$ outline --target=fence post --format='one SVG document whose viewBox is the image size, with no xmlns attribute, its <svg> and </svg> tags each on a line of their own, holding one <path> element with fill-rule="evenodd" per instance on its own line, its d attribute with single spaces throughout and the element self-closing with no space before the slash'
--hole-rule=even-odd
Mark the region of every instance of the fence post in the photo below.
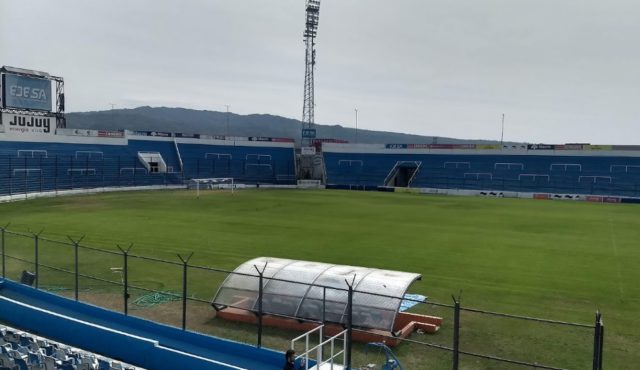
<svg viewBox="0 0 640 370">
<path fill-rule="evenodd" d="M 326 287 L 327 286 L 323 287 L 323 299 L 322 303 L 323 305 L 322 320 L 322 324 L 324 325 L 326 321 Z"/>
<path fill-rule="evenodd" d="M 10 225 L 9 223 L 4 226 L 0 228 L 0 232 L 1 230 L 0 236 L 2 260 L 2 275 L 3 279 L 6 278 L 6 261 L 5 240 L 5 236 L 6 228 Z"/>
<path fill-rule="evenodd" d="M 42 156 L 39 156 L 39 170 L 40 168 L 39 174 L 40 172 L 39 181 L 39 190 L 41 194 L 43 190 L 43 179 L 42 160 Z"/>
<path fill-rule="evenodd" d="M 124 313 L 126 315 L 128 315 L 128 300 L 130 296 L 128 292 L 128 254 L 132 247 L 133 247 L 133 243 L 128 246 L 127 250 L 123 248 L 119 245 L 117 245 L 118 249 L 123 253 L 123 291 Z"/>
<path fill-rule="evenodd" d="M 58 155 L 57 155 L 53 158 L 55 159 L 54 164 L 54 190 L 57 196 L 58 188 Z"/>
<path fill-rule="evenodd" d="M 603 321 L 601 315 L 600 320 L 600 328 L 601 326 L 600 339 L 599 358 L 599 370 L 603 370 L 603 359 L 604 339 L 604 330 L 605 330 Z"/>
<path fill-rule="evenodd" d="M 182 261 L 183 265 L 183 278 L 182 311 L 182 330 L 186 330 L 187 304 L 188 280 L 188 262 L 192 257 L 194 253 L 193 252 L 185 258 L 178 254 L 178 258 Z"/>
<path fill-rule="evenodd" d="M 85 238 L 84 234 L 81 238 L 76 241 L 69 236 L 66 237 L 73 243 L 74 247 L 74 277 L 75 281 L 74 286 L 74 290 L 75 300 L 78 301 L 79 299 L 79 247 L 79 243 Z"/>
<path fill-rule="evenodd" d="M 34 246 L 35 260 L 34 258 L 35 266 L 34 271 L 35 275 L 34 284 L 36 289 L 40 288 L 39 287 L 39 234 L 33 233 L 34 241 Z"/>
<path fill-rule="evenodd" d="M 268 264 L 266 261 L 261 271 L 255 264 L 254 267 L 258 273 L 259 277 L 258 298 L 258 316 L 257 321 L 258 319 L 257 347 L 261 349 L 262 340 L 262 336 L 263 326 L 262 322 L 263 310 L 263 276 Z"/>
<path fill-rule="evenodd" d="M 604 341 L 603 334 L 604 336 L 604 328 L 602 324 L 602 315 L 598 309 L 596 312 L 596 322 L 594 326 L 593 339 L 593 370 L 602 370 L 602 352 Z"/>
<path fill-rule="evenodd" d="M 596 312 L 594 330 L 594 340 L 593 363 L 593 370 L 600 370 L 601 368 L 600 366 L 601 362 L 600 358 L 601 350 L 601 315 L 599 310 Z"/>
<path fill-rule="evenodd" d="M 453 370 L 459 370 L 459 349 L 460 315 L 460 297 L 456 298 L 455 296 L 452 296 L 454 303 L 454 326 L 453 339 L 452 366 Z"/>
<path fill-rule="evenodd" d="M 347 311 L 346 309 L 347 317 L 347 334 L 345 346 L 345 357 L 346 369 L 351 369 L 352 347 L 352 335 L 353 313 L 353 295 L 354 291 L 353 288 L 356 277 L 355 273 L 351 282 L 350 282 L 345 279 L 345 281 L 348 287 L 347 306 Z"/>
</svg>

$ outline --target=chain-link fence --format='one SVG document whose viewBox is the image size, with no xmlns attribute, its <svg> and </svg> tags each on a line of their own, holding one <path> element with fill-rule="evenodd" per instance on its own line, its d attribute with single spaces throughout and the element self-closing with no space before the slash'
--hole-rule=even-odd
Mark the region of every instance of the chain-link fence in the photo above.
<svg viewBox="0 0 640 370">
<path fill-rule="evenodd" d="M 324 324 L 348 330 L 344 361 L 354 368 L 389 360 L 390 353 L 408 369 L 503 369 L 520 368 L 543 369 L 602 369 L 604 333 L 601 314 L 597 312 L 593 324 L 568 322 L 495 312 L 463 306 L 459 296 L 453 298 L 451 303 L 441 303 L 426 299 L 415 299 L 354 290 L 347 279 L 343 287 L 312 284 L 264 276 L 264 268 L 257 267 L 250 274 L 191 264 L 191 255 L 179 255 L 172 261 L 133 253 L 130 245 L 111 250 L 86 245 L 82 239 L 54 240 L 37 233 L 21 233 L 0 226 L 0 246 L 3 278 L 20 279 L 36 288 L 131 315 L 188 330 L 271 348 L 286 349 L 299 333 L 290 329 L 306 330 Z M 411 314 L 426 315 L 441 321 L 438 332 L 430 333 L 419 325 L 409 323 L 399 330 L 384 332 L 354 325 L 354 317 L 361 314 L 362 307 L 353 307 L 353 296 L 359 294 L 368 295 L 380 300 L 393 299 L 412 303 Z M 272 298 L 263 292 L 263 287 L 275 281 L 289 286 L 302 285 L 322 292 L 318 299 L 319 319 L 284 314 L 273 309 Z M 242 275 L 255 284 L 255 305 L 247 305 L 242 301 L 223 307 L 251 313 L 236 321 L 221 320 L 212 307 L 212 294 L 228 277 Z M 392 353 L 351 339 L 373 334 L 377 341 L 395 346 Z M 285 321 L 292 325 L 274 325 Z"/>
</svg>

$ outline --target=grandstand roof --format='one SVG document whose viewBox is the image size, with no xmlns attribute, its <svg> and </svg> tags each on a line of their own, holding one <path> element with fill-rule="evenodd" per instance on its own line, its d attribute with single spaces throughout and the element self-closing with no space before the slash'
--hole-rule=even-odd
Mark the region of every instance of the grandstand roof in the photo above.
<svg viewBox="0 0 640 370">
<path fill-rule="evenodd" d="M 259 279 L 258 270 L 264 270 L 263 291 L 263 313 L 288 316 L 293 318 L 323 321 L 323 308 L 325 322 L 346 323 L 346 309 L 348 294 L 347 282 L 353 282 L 354 291 L 353 300 L 353 326 L 391 331 L 403 297 L 410 285 L 421 278 L 419 274 L 369 268 L 276 258 L 260 257 L 245 262 L 232 272 L 221 285 L 212 303 L 218 310 L 228 306 L 258 312 Z"/>
</svg>

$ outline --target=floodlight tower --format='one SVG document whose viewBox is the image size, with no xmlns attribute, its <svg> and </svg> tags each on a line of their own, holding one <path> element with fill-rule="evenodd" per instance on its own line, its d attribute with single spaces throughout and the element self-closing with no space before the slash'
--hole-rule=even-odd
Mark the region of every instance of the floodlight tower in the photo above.
<svg viewBox="0 0 640 370">
<path fill-rule="evenodd" d="M 315 46 L 315 41 L 319 20 L 320 0 L 306 0 L 306 26 L 304 34 L 304 40 L 306 47 L 305 64 L 306 62 L 304 93 L 304 99 L 302 123 L 302 147 L 311 146 L 312 140 L 315 136 L 314 107 L 315 107 L 314 98 L 314 77 L 315 57 L 316 53 Z"/>
</svg>

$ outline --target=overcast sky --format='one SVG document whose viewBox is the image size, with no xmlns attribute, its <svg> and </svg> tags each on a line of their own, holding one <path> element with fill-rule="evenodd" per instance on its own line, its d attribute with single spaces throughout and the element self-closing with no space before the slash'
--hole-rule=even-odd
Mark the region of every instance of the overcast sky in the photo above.
<svg viewBox="0 0 640 370">
<path fill-rule="evenodd" d="M 360 128 L 464 138 L 500 139 L 500 114 L 506 113 L 505 140 L 554 143 L 575 142 L 640 144 L 640 3 L 636 0 L 483 0 L 449 1 L 411 0 L 322 0 L 317 45 L 316 94 L 316 122 L 354 126 L 354 108 L 358 107 Z M 68 111 L 104 110 L 114 103 L 117 108 L 131 108 L 143 105 L 184 107 L 223 111 L 227 103 L 236 114 L 267 113 L 301 119 L 304 75 L 304 0 L 211 0 L 203 1 L 65 0 L 0 0 L 0 64 L 42 70 L 64 77 Z"/>
</svg>

